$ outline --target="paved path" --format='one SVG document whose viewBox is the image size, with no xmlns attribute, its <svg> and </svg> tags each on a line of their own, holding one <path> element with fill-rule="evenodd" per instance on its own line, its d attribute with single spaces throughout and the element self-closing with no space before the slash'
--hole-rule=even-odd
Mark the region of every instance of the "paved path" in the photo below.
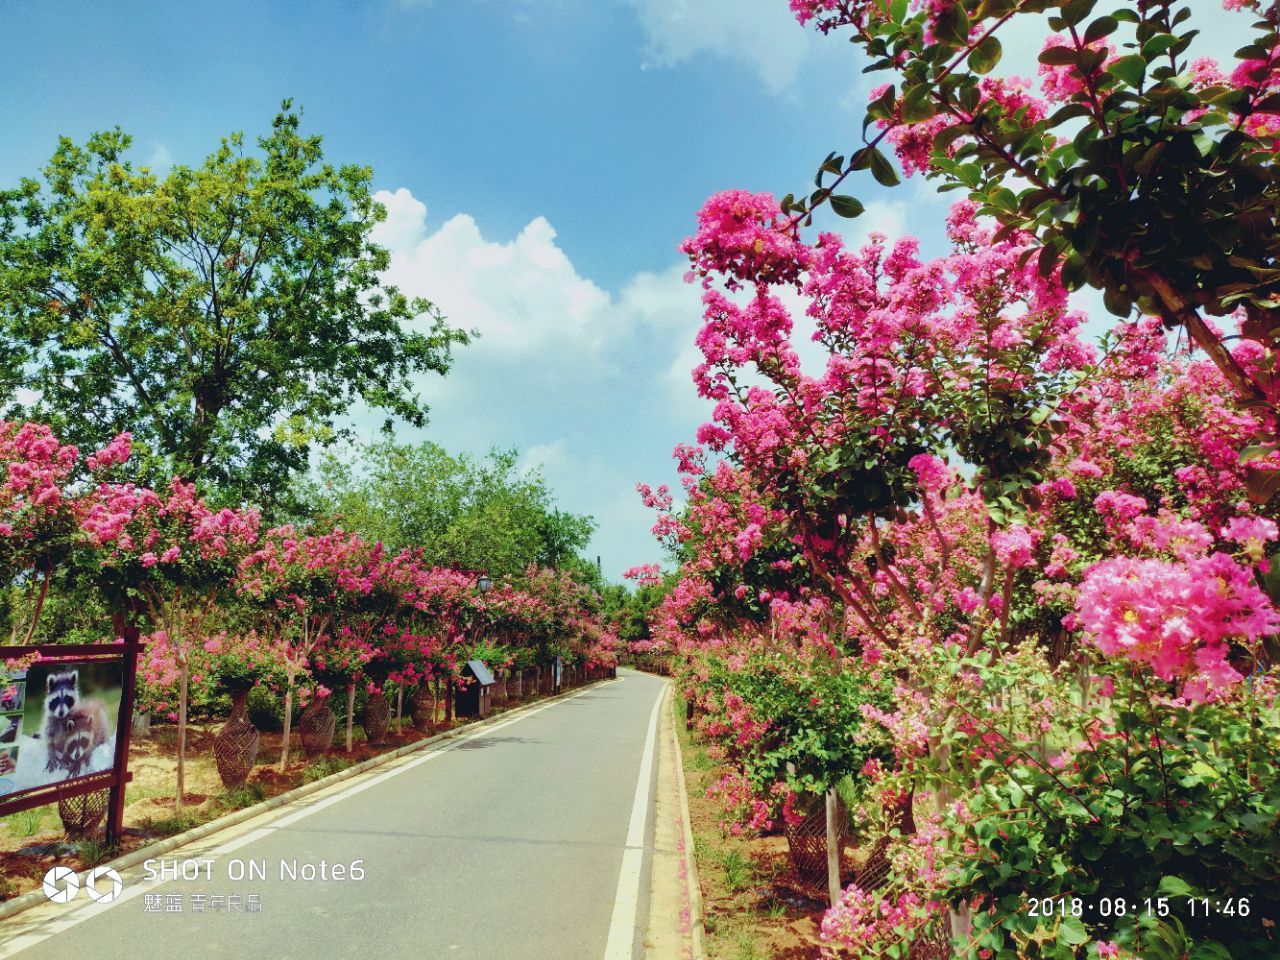
<svg viewBox="0 0 1280 960">
<path fill-rule="evenodd" d="M 649 856 L 635 848 L 652 846 L 651 776 L 637 789 L 664 684 L 653 677 L 622 671 L 618 679 L 396 762 L 162 858 L 213 858 L 212 880 L 148 881 L 141 866 L 125 874 L 125 895 L 108 906 L 80 898 L 65 907 L 49 903 L 0 924 L 0 957 L 24 960 L 121 960 L 235 958 L 334 960 L 628 960 L 642 956 L 641 935 L 646 920 Z M 192 911 L 192 895 L 260 897 L 259 913 Z M 304 864 L 315 868 L 362 861 L 364 880 L 303 880 Z M 231 880 L 235 861 L 263 863 L 267 878 Z M 179 897 L 183 912 L 148 912 Z M 281 878 L 281 862 L 298 865 L 299 879 Z"/>
</svg>

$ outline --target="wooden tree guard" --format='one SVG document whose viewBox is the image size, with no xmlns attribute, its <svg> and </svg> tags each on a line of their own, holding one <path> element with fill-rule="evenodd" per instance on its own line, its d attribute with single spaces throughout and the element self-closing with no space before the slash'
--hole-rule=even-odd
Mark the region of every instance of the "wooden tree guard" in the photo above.
<svg viewBox="0 0 1280 960">
<path fill-rule="evenodd" d="M 353 748 L 353 731 L 354 721 L 355 683 L 352 681 L 347 684 L 347 701 L 345 721 L 345 752 L 350 753 Z"/>
<path fill-rule="evenodd" d="M 322 755 L 332 747 L 336 731 L 336 717 L 328 705 L 328 698 L 316 697 L 308 706 L 299 719 L 299 731 L 304 752 L 309 759 Z"/>
<path fill-rule="evenodd" d="M 830 904 L 833 908 L 839 904 L 841 897 L 841 872 L 840 868 L 841 850 L 839 814 L 839 800 L 835 789 L 828 789 L 825 796 L 826 868 Z"/>
<path fill-rule="evenodd" d="M 229 718 L 216 735 L 213 746 L 216 765 L 222 782 L 226 789 L 232 789 L 241 785 L 246 781 L 256 761 L 260 743 L 260 733 L 249 720 L 247 714 L 247 692 L 236 696 Z"/>
<path fill-rule="evenodd" d="M 110 800 L 110 789 L 106 789 L 58 800 L 58 812 L 68 841 L 78 841 L 91 837 L 105 818 L 108 811 Z"/>
<path fill-rule="evenodd" d="M 381 742 L 386 735 L 390 721 L 390 707 L 388 701 L 381 693 L 371 694 L 364 707 L 361 717 L 361 721 L 368 743 L 375 744 Z"/>
</svg>

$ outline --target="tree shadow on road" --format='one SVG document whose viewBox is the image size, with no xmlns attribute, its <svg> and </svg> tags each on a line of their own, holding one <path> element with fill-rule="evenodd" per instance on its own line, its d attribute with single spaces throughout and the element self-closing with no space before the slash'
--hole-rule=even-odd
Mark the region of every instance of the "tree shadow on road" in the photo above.
<svg viewBox="0 0 1280 960">
<path fill-rule="evenodd" d="M 453 747 L 454 750 L 463 751 L 479 750 L 502 744 L 513 743 L 525 744 L 544 743 L 545 741 L 537 739 L 510 735 L 506 736 L 493 736 L 479 737 L 462 742 Z"/>
</svg>

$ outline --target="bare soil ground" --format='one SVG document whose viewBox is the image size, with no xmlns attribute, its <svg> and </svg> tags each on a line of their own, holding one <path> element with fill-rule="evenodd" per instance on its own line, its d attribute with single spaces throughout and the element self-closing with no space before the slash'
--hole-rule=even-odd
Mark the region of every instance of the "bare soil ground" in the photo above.
<svg viewBox="0 0 1280 960">
<path fill-rule="evenodd" d="M 827 904 L 827 890 L 802 882 L 791 864 L 786 839 L 781 835 L 731 834 L 720 827 L 721 809 L 717 801 L 706 799 L 706 789 L 728 770 L 677 722 L 683 754 L 699 879 L 703 895 L 708 954 L 712 960 L 816 960 L 819 956 L 819 926 Z M 858 850 L 846 847 L 846 863 L 857 862 Z M 677 717 L 683 717 L 683 703 L 678 704 Z"/>
</svg>

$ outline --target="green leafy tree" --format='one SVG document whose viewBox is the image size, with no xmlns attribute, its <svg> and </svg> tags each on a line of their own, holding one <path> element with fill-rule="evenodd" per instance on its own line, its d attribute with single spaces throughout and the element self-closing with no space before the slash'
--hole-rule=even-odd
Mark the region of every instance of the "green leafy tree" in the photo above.
<svg viewBox="0 0 1280 960">
<path fill-rule="evenodd" d="M 415 376 L 448 371 L 452 348 L 469 340 L 424 299 L 410 299 L 380 280 L 389 256 L 369 239 L 386 210 L 373 199 L 369 167 L 325 163 L 320 137 L 300 134 L 300 116 L 286 100 L 256 152 L 246 151 L 243 135 L 230 135 L 199 167 L 175 166 L 163 178 L 125 158 L 131 139 L 118 129 L 93 135 L 83 146 L 64 138 L 41 175 L 0 193 L 0 391 L 13 398 L 7 415 L 49 421 L 65 439 L 88 448 L 124 429 L 132 430 L 141 479 L 153 481 L 175 473 L 231 498 L 272 502 L 285 488 L 290 474 L 305 467 L 313 444 L 327 445 L 345 434 L 338 422 L 356 400 L 416 427 L 426 423 L 427 410 L 414 389 Z M 19 388 L 36 392 L 24 403 Z"/>
<path fill-rule="evenodd" d="M 322 523 L 359 531 L 366 538 L 382 542 L 392 551 L 421 547 L 426 562 L 463 569 L 487 570 L 492 576 L 521 574 L 529 564 L 579 573 L 578 579 L 588 583 L 595 568 L 578 557 L 596 528 L 593 519 L 557 509 L 542 474 L 520 468 L 518 452 L 493 450 L 482 460 L 453 455 L 431 441 L 413 445 L 384 441 L 367 446 L 357 456 L 326 456 L 313 476 L 299 484 L 298 501 L 315 504 L 314 517 Z"/>
</svg>

